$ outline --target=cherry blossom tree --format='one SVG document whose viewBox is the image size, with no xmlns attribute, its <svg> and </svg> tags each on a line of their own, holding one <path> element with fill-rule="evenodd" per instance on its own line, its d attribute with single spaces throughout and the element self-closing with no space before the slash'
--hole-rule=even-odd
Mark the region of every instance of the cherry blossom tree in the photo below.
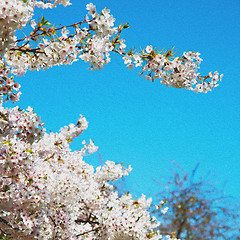
<svg viewBox="0 0 240 240">
<path fill-rule="evenodd" d="M 20 99 L 20 85 L 13 77 L 23 75 L 28 71 L 44 70 L 50 67 L 65 64 L 71 64 L 80 59 L 89 63 L 92 70 L 102 69 L 110 60 L 111 51 L 117 53 L 129 69 L 140 67 L 140 74 L 148 80 L 154 81 L 159 79 L 161 83 L 169 87 L 184 88 L 198 92 L 208 92 L 215 88 L 222 76 L 216 72 L 203 76 L 198 73 L 199 66 L 202 60 L 197 52 L 185 52 L 180 56 L 175 57 L 172 50 L 166 51 L 160 51 L 149 45 L 143 51 L 127 50 L 125 41 L 121 36 L 122 31 L 128 28 L 128 23 L 114 27 L 115 20 L 107 7 L 98 13 L 95 6 L 91 3 L 87 5 L 88 14 L 80 20 L 68 26 L 55 27 L 43 17 L 37 22 L 33 18 L 35 8 L 53 8 L 60 4 L 66 6 L 70 5 L 69 0 L 39 1 L 35 0 L 1 0 L 0 5 L 0 155 L 0 229 L 2 239 L 152 239 L 162 239 L 160 232 L 155 230 L 159 225 L 155 218 L 150 216 L 149 209 L 152 200 L 143 195 L 136 200 L 128 193 L 120 196 L 111 183 L 120 178 L 129 174 L 131 167 L 126 168 L 119 164 L 109 161 L 95 169 L 83 160 L 84 156 L 94 153 L 97 149 L 92 140 L 87 143 L 83 141 L 82 149 L 72 152 L 68 145 L 87 128 L 88 124 L 84 116 L 80 116 L 76 124 L 71 124 L 60 129 L 59 133 L 46 133 L 44 124 L 31 107 L 21 111 L 20 107 L 4 108 L 4 103 L 10 100 L 14 103 Z M 23 37 L 17 30 L 25 28 Z"/>
<path fill-rule="evenodd" d="M 177 169 L 172 170 L 172 175 L 165 182 L 165 189 L 158 192 L 158 195 L 162 203 L 167 202 L 169 209 L 168 214 L 162 214 L 163 209 L 161 204 L 153 208 L 153 213 L 158 214 L 163 223 L 158 227 L 161 232 L 169 233 L 174 232 L 175 236 L 178 238 L 186 240 L 209 240 L 216 239 L 220 240 L 231 239 L 239 239 L 240 233 L 240 229 L 239 222 L 240 218 L 239 209 L 239 199 L 228 196 L 218 187 L 210 181 L 209 173 L 199 179 L 196 178 L 196 174 L 199 164 L 192 170 L 190 174 L 186 172 L 183 168 L 173 161 L 173 163 Z M 163 182 L 158 184 L 163 185 Z"/>
</svg>

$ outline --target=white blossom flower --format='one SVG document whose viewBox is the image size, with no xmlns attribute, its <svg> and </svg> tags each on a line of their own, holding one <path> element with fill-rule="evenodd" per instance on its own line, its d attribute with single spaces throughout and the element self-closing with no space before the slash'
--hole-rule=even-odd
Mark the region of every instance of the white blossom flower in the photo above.
<svg viewBox="0 0 240 240">
<path fill-rule="evenodd" d="M 146 47 L 145 50 L 147 53 L 151 53 L 153 49 L 152 46 L 153 45 L 150 45 Z"/>
</svg>

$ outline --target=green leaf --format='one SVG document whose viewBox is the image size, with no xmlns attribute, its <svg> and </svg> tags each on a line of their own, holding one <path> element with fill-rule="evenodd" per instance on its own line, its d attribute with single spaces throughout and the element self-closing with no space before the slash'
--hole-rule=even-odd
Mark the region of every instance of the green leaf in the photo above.
<svg viewBox="0 0 240 240">
<path fill-rule="evenodd" d="M 122 28 L 125 29 L 130 28 L 129 24 L 127 23 L 125 24 L 124 24 Z"/>
<path fill-rule="evenodd" d="M 4 192 L 6 192 L 11 189 L 10 188 L 8 185 L 5 185 L 4 188 Z"/>
<path fill-rule="evenodd" d="M 9 141 L 2 141 L 3 144 L 9 144 L 7 145 L 12 146 L 12 143 Z"/>
<path fill-rule="evenodd" d="M 33 153 L 32 149 L 26 149 L 26 152 Z"/>
<path fill-rule="evenodd" d="M 72 138 L 69 137 L 65 140 L 69 143 L 73 142 L 71 141 L 73 140 L 69 140 Z"/>
<path fill-rule="evenodd" d="M 41 18 L 41 24 L 44 25 L 45 19 L 43 15 Z"/>
<path fill-rule="evenodd" d="M 50 24 L 49 21 L 45 21 L 44 25 L 51 26 L 52 26 L 51 22 Z"/>
</svg>

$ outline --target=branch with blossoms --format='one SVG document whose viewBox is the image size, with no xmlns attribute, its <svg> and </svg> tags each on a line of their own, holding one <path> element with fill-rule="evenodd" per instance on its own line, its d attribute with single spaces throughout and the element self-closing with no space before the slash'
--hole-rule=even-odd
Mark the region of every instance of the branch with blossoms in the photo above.
<svg viewBox="0 0 240 240">
<path fill-rule="evenodd" d="M 217 87 L 223 76 L 216 72 L 203 76 L 198 73 L 199 66 L 202 61 L 198 52 L 184 52 L 182 56 L 174 56 L 173 49 L 166 51 L 159 51 L 150 45 L 141 51 L 133 50 L 127 50 L 125 41 L 121 36 L 122 30 L 129 28 L 128 24 L 121 25 L 114 27 L 115 20 L 107 8 L 103 9 L 100 14 L 96 11 L 96 7 L 92 4 L 87 5 L 88 14 L 83 20 L 67 26 L 55 27 L 47 20 L 43 16 L 37 24 L 33 19 L 30 23 L 32 30 L 29 34 L 24 37 L 11 42 L 8 47 L 5 46 L 6 51 L 4 57 L 0 58 L 1 64 L 0 79 L 0 94 L 7 96 L 5 101 L 10 100 L 14 102 L 19 100 L 20 92 L 18 92 L 20 85 L 13 80 L 13 76 L 9 77 L 9 74 L 16 75 L 24 75 L 28 69 L 32 71 L 42 69 L 44 70 L 53 66 L 64 64 L 71 64 L 79 59 L 79 58 L 90 63 L 90 70 L 102 69 L 104 65 L 110 62 L 110 52 L 118 53 L 123 59 L 128 69 L 141 67 L 140 74 L 148 80 L 154 81 L 159 79 L 161 83 L 169 87 L 179 88 L 183 88 L 197 92 L 207 92 Z M 50 4 L 57 4 L 57 0 L 52 3 L 49 2 L 38 4 L 41 8 L 54 7 Z"/>
</svg>

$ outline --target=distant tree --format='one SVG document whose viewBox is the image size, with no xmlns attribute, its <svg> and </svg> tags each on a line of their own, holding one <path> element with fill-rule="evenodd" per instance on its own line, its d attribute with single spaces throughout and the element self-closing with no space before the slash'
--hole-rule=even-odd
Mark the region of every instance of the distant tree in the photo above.
<svg viewBox="0 0 240 240">
<path fill-rule="evenodd" d="M 196 180 L 195 174 L 199 165 L 199 163 L 190 174 L 185 172 L 180 166 L 175 163 L 179 171 L 174 171 L 166 185 L 167 187 L 162 191 L 158 193 L 159 198 L 162 204 L 156 206 L 153 211 L 154 215 L 158 214 L 160 219 L 164 223 L 159 226 L 160 233 L 172 233 L 177 238 L 188 240 L 219 240 L 228 239 L 235 240 L 240 239 L 240 219 L 239 208 L 235 208 L 237 203 L 232 197 L 226 197 L 222 191 L 208 181 L 208 177 L 204 177 L 199 180 Z M 163 214 L 162 205 L 168 205 L 169 209 L 168 214 Z"/>
</svg>

